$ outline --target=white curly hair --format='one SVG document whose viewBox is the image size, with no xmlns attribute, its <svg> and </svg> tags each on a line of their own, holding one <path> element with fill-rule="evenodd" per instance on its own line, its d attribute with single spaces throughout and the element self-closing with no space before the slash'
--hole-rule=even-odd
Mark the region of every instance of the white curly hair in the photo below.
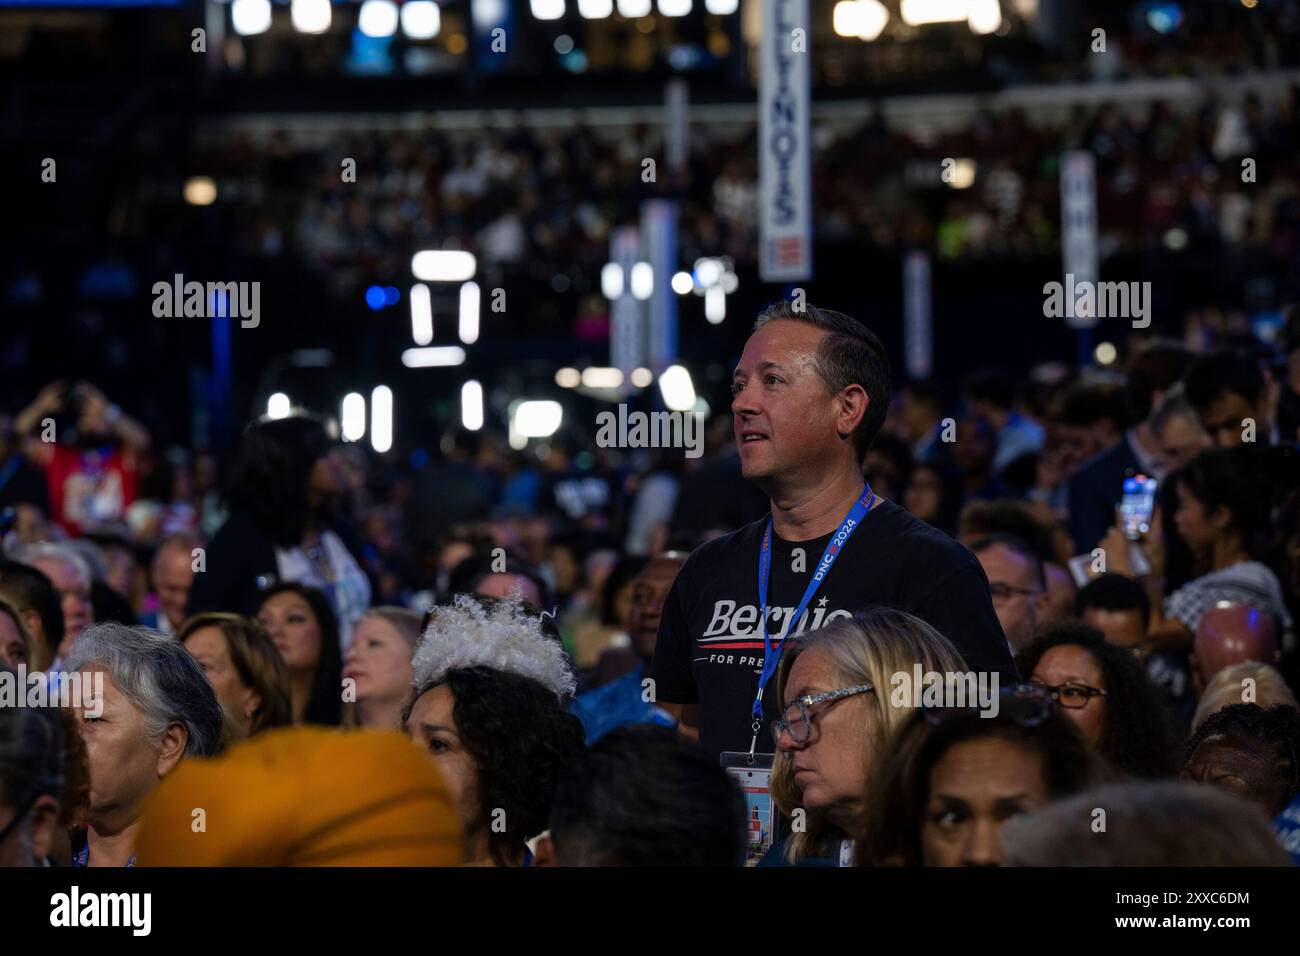
<svg viewBox="0 0 1300 956">
<path fill-rule="evenodd" d="M 561 645 L 543 632 L 540 617 L 529 612 L 518 595 L 494 600 L 487 608 L 473 595 L 457 594 L 450 605 L 437 607 L 415 651 L 412 662 L 414 670 L 413 686 L 417 694 L 443 678 L 450 670 L 484 667 L 532 678 L 547 687 L 562 701 L 574 696 L 576 681 Z"/>
</svg>

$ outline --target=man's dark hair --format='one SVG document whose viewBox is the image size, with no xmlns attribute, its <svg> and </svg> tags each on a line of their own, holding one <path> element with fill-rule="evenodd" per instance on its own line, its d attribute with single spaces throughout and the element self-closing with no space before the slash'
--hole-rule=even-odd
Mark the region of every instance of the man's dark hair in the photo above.
<svg viewBox="0 0 1300 956">
<path fill-rule="evenodd" d="M 1051 529 L 1038 520 L 1025 502 L 1008 499 L 978 499 L 967 503 L 962 507 L 959 518 L 959 533 L 966 538 L 977 538 L 1000 534 L 1009 534 L 1028 544 L 1043 561 L 1054 560 Z"/>
<path fill-rule="evenodd" d="M 1076 600 L 1075 613 L 1080 616 L 1089 608 L 1110 611 L 1139 611 L 1144 629 L 1150 614 L 1150 601 L 1143 586 L 1134 579 L 1115 573 L 1105 573 L 1090 582 L 1079 591 Z"/>
<path fill-rule="evenodd" d="M 798 311 L 790 300 L 781 300 L 769 306 L 759 315 L 753 329 L 754 333 L 771 321 L 784 319 L 813 325 L 828 332 L 819 345 L 816 358 L 818 372 L 831 393 L 835 394 L 851 384 L 861 385 L 868 397 L 868 409 L 852 437 L 854 448 L 859 460 L 882 427 L 888 411 L 891 384 L 888 357 L 878 337 L 855 319 L 837 311 L 820 309 L 809 303 Z"/>
<path fill-rule="evenodd" d="M 1165 392 L 1181 379 L 1193 362 L 1193 354 L 1180 344 L 1160 342 L 1134 354 L 1128 362 L 1126 391 L 1131 421 L 1145 420 L 1151 412 L 1156 391 Z"/>
<path fill-rule="evenodd" d="M 743 862 L 746 844 L 746 804 L 736 783 L 700 748 L 678 742 L 676 731 L 653 725 L 633 725 L 612 730 L 594 743 L 556 792 L 549 826 L 559 866 L 738 866 Z"/>
<path fill-rule="evenodd" d="M 1281 779 L 1286 782 L 1285 803 L 1289 804 L 1300 791 L 1300 710 L 1292 706 L 1279 704 L 1266 709 L 1255 703 L 1228 705 L 1206 718 L 1189 739 L 1184 752 L 1184 762 L 1190 759 L 1197 748 L 1209 737 L 1235 735 L 1258 740 L 1276 753 L 1275 767 Z"/>
<path fill-rule="evenodd" d="M 1124 390 L 1115 385 L 1078 383 L 1069 387 L 1062 396 L 1056 418 L 1062 424 L 1076 426 L 1091 426 L 1109 418 L 1118 430 L 1123 430 L 1129 423 L 1127 401 Z"/>
<path fill-rule="evenodd" d="M 454 566 L 448 577 L 446 601 L 451 600 L 457 594 L 473 594 L 478 586 L 485 578 L 494 573 L 493 549 L 481 549 L 468 556 Z M 507 551 L 505 558 L 505 571 L 500 573 L 520 576 L 529 579 L 537 588 L 541 605 L 548 610 L 552 607 L 554 596 L 549 585 L 536 566 L 517 552 Z"/>
<path fill-rule="evenodd" d="M 1025 541 L 1016 535 L 1002 533 L 985 535 L 972 542 L 968 550 L 975 556 L 998 545 L 1005 547 L 1029 562 L 1033 578 L 1039 591 L 1047 591 L 1047 584 L 1043 560 L 1035 550 Z"/>
<path fill-rule="evenodd" d="M 1202 418 L 1207 409 L 1226 394 L 1236 394 L 1252 405 L 1256 404 L 1262 395 L 1265 387 L 1264 377 L 1258 363 L 1254 359 L 1235 352 L 1221 351 L 1200 358 L 1189 369 L 1184 380 L 1186 397 Z"/>
<path fill-rule="evenodd" d="M 1042 657 L 1053 647 L 1072 645 L 1082 648 L 1096 661 L 1103 674 L 1105 713 L 1098 751 L 1116 769 L 1131 776 L 1146 778 L 1171 776 L 1177 769 L 1174 743 L 1159 694 L 1147 677 L 1142 665 L 1128 649 L 1108 643 L 1100 630 L 1077 621 L 1066 621 L 1048 628 L 1019 653 L 1016 659 L 1017 671 L 1023 675 L 1031 675 Z"/>
<path fill-rule="evenodd" d="M 40 618 L 48 645 L 46 649 L 49 659 L 53 657 L 64 637 L 64 620 L 61 608 L 61 597 L 49 577 L 35 567 L 0 557 L 0 595 L 10 595 L 20 612 L 29 608 L 35 611 Z"/>
</svg>

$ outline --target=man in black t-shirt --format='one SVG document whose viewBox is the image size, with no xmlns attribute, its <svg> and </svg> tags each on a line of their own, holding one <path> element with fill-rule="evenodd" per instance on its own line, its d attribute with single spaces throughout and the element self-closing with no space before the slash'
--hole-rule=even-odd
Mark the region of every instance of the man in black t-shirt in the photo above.
<svg viewBox="0 0 1300 956">
<path fill-rule="evenodd" d="M 778 302 L 760 316 L 733 376 L 733 421 L 743 475 L 770 497 L 773 528 L 768 602 L 768 634 L 771 642 L 878 605 L 904 609 L 928 622 L 957 646 L 972 671 L 997 671 L 1004 686 L 1016 680 L 1010 649 L 993 609 L 987 580 L 976 558 L 954 541 L 891 502 L 873 499 L 794 627 L 790 620 L 831 539 L 864 491 L 859 461 L 884 421 L 889 395 L 889 364 L 878 338 L 843 313 Z M 749 750 L 753 734 L 751 712 L 765 653 L 759 622 L 758 568 L 761 543 L 768 517 L 699 547 L 682 568 L 665 603 L 651 672 L 657 701 L 687 727 L 698 727 L 700 743 L 711 753 Z M 764 689 L 764 723 L 780 716 L 774 677 Z M 771 752 L 773 743 L 766 727 L 760 732 L 758 750 Z"/>
</svg>

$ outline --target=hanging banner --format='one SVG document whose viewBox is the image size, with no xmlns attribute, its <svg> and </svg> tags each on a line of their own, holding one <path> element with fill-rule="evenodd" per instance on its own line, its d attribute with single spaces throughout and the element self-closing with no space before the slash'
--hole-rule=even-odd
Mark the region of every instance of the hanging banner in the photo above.
<svg viewBox="0 0 1300 956">
<path fill-rule="evenodd" d="M 1061 156 L 1061 222 L 1062 260 L 1066 286 L 1072 289 L 1076 286 L 1095 285 L 1099 277 L 1095 167 L 1093 154 L 1086 151 L 1068 151 Z M 1098 323 L 1097 311 L 1085 302 L 1084 307 L 1068 309 L 1065 314 L 1067 326 L 1075 329 L 1095 327 Z"/>
<path fill-rule="evenodd" d="M 929 378 L 933 373 L 933 331 L 931 301 L 931 266 L 929 256 L 924 251 L 911 251 L 904 257 L 904 342 L 905 364 L 909 378 L 916 380 Z"/>
<path fill-rule="evenodd" d="M 760 279 L 778 283 L 812 278 L 811 108 L 809 54 L 809 0 L 763 0 L 763 26 L 760 38 L 759 117 L 759 183 Z"/>
</svg>

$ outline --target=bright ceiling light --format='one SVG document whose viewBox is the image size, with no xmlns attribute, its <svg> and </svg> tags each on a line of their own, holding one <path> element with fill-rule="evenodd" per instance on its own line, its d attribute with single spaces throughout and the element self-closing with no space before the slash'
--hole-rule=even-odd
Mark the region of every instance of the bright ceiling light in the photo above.
<svg viewBox="0 0 1300 956">
<path fill-rule="evenodd" d="M 411 39 L 425 40 L 435 38 L 440 30 L 440 7 L 432 0 L 409 0 L 400 7 L 400 20 L 403 32 Z"/>
<path fill-rule="evenodd" d="M 389 37 L 395 34 L 399 18 L 397 5 L 390 0 L 364 0 L 360 7 L 358 18 L 358 27 L 364 35 L 377 38 Z"/>
</svg>

